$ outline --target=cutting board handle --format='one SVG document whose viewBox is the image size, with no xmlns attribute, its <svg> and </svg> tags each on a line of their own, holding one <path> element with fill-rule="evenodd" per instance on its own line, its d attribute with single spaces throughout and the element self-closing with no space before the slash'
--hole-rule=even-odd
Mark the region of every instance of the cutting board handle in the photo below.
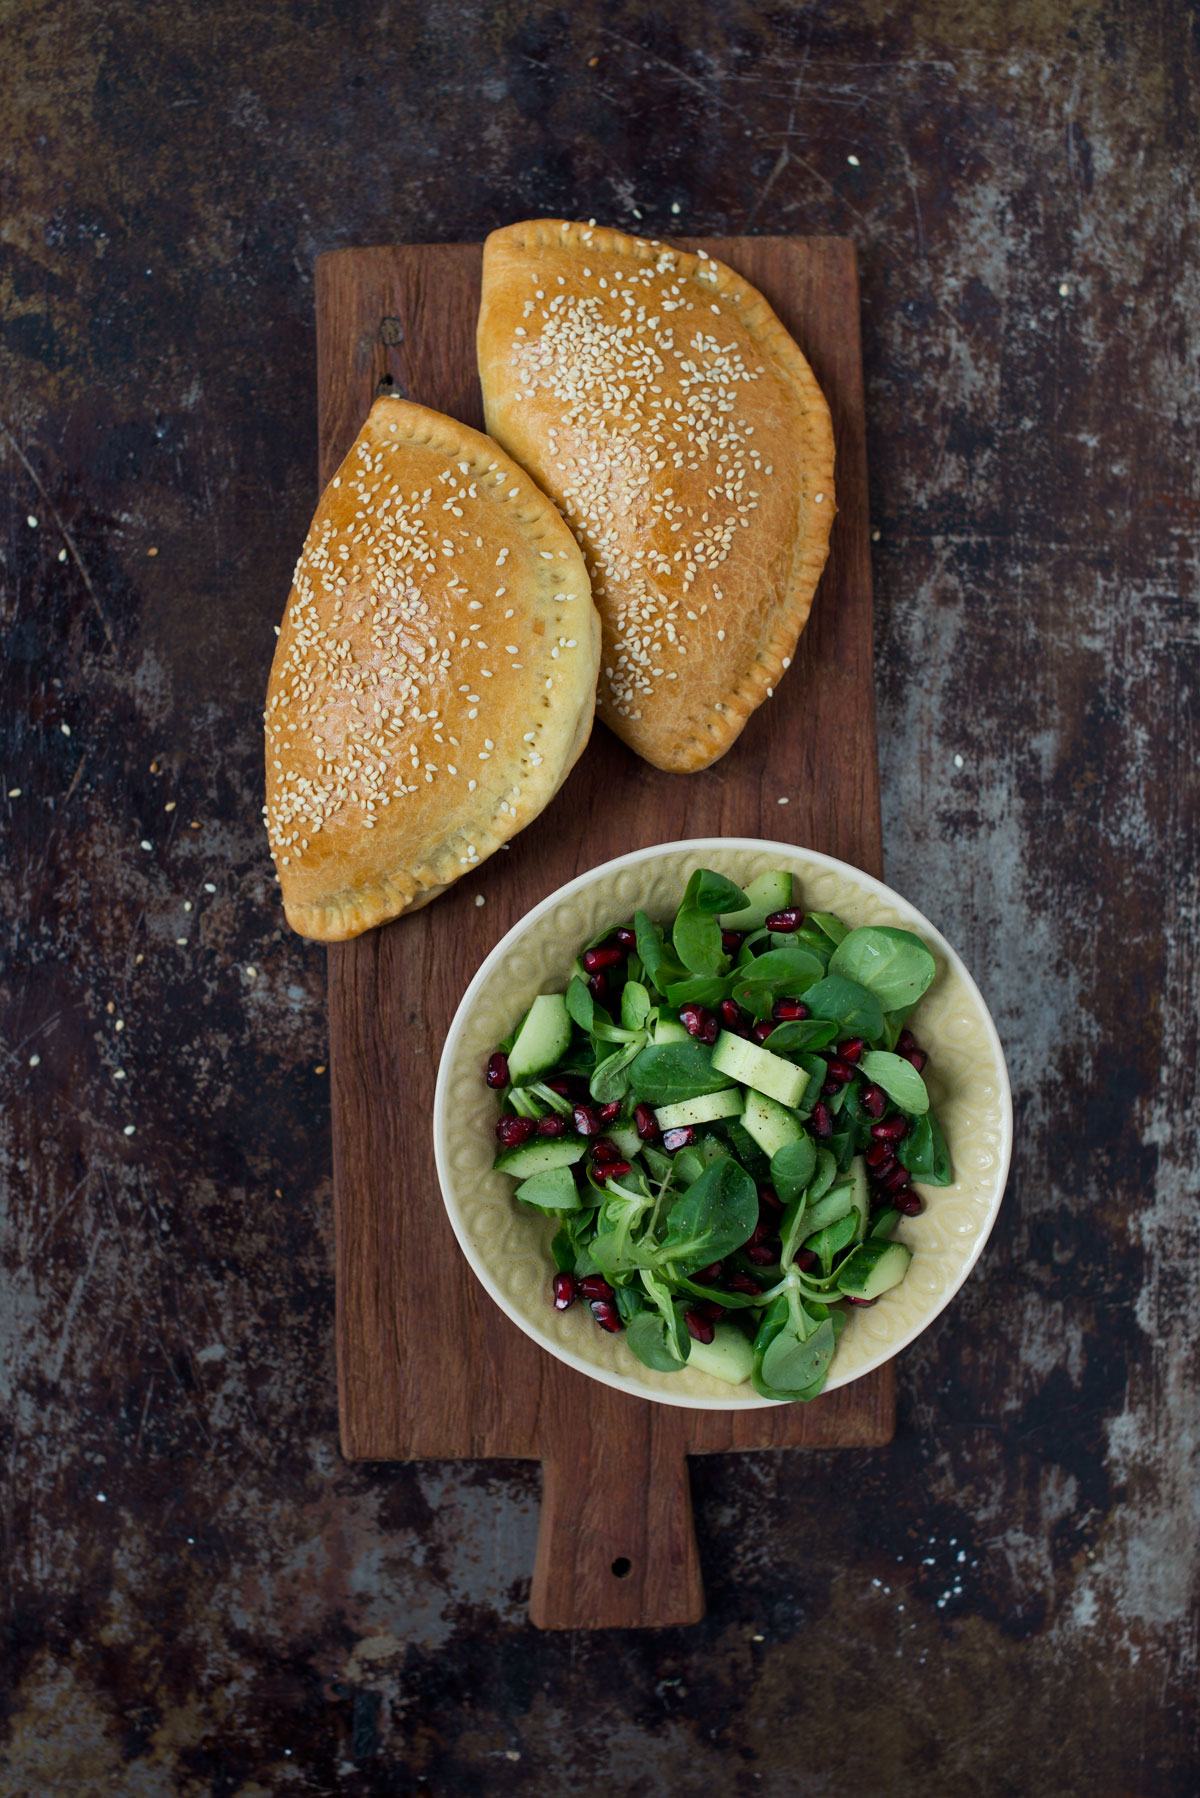
<svg viewBox="0 0 1200 1798">
<path fill-rule="evenodd" d="M 536 1626 L 549 1629 L 635 1628 L 690 1624 L 699 1621 L 705 1610 L 680 1414 L 672 1407 L 655 1407 L 604 1388 L 601 1400 L 558 1410 L 548 1443 L 543 1432 L 543 1502 L 530 1600 L 530 1619 Z"/>
</svg>

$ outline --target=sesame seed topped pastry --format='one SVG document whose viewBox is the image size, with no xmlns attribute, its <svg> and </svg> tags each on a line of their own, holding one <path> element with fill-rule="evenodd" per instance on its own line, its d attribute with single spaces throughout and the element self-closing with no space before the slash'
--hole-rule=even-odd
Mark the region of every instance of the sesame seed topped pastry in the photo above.
<svg viewBox="0 0 1200 1798">
<path fill-rule="evenodd" d="M 828 408 L 807 361 L 762 296 L 734 271 L 712 258 L 598 227 L 544 219 L 505 227 L 486 239 L 478 351 L 488 430 L 558 504 L 584 550 L 604 631 L 598 715 L 641 756 L 666 771 L 699 771 L 724 754 L 789 665 L 827 555 L 834 506 L 834 445 Z"/>
<path fill-rule="evenodd" d="M 488 437 L 401 398 L 376 400 L 360 434 L 321 498 L 298 564 L 271 672 L 266 709 L 266 821 L 288 921 L 301 935 L 329 941 L 349 938 L 433 899 L 540 814 L 589 739 L 601 636 L 582 555 L 554 506 Z"/>
</svg>

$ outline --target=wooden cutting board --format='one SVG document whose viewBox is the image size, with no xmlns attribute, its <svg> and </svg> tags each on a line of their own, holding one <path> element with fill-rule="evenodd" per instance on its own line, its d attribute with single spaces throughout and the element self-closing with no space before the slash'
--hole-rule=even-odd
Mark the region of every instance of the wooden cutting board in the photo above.
<svg viewBox="0 0 1200 1798">
<path fill-rule="evenodd" d="M 653 770 L 600 725 L 567 784 L 539 821 L 428 909 L 328 951 L 337 1269 L 338 1381 L 343 1452 L 349 1459 L 540 1458 L 544 1465 L 543 1505 L 529 1610 L 534 1624 L 554 1628 L 673 1625 L 697 1621 L 705 1609 L 685 1461 L 690 1453 L 880 1445 L 892 1435 L 895 1401 L 890 1367 L 806 1405 L 710 1414 L 631 1399 L 560 1365 L 508 1322 L 474 1279 L 445 1218 L 434 1168 L 430 1123 L 438 1052 L 462 992 L 487 951 L 534 903 L 592 865 L 646 844 L 711 835 L 750 835 L 807 845 L 881 874 L 881 837 L 872 666 L 872 610 L 857 282 L 853 248 L 846 239 L 705 239 L 703 246 L 759 286 L 807 354 L 834 413 L 838 509 L 829 561 L 792 669 L 725 758 L 701 775 L 672 775 Z M 316 276 L 321 485 L 328 481 L 355 436 L 381 384 L 483 429 L 474 342 L 482 269 L 477 243 L 342 250 L 319 260 Z"/>
</svg>

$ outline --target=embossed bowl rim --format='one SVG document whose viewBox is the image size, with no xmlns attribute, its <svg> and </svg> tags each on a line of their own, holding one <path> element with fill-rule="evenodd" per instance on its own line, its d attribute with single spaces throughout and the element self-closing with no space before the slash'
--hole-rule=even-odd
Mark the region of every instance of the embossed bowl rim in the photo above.
<svg viewBox="0 0 1200 1798">
<path fill-rule="evenodd" d="M 551 893 L 522 917 L 491 950 L 466 989 L 448 1031 L 439 1061 L 432 1121 L 436 1167 L 448 1218 L 472 1271 L 504 1315 L 546 1351 L 592 1379 L 655 1402 L 708 1411 L 760 1408 L 779 1402 L 759 1397 L 748 1384 L 733 1388 L 690 1370 L 673 1376 L 639 1368 L 624 1372 L 593 1360 L 552 1336 L 551 1323 L 559 1316 L 541 1295 L 537 1310 L 517 1304 L 503 1286 L 497 1271 L 505 1256 L 485 1254 L 472 1239 L 463 1211 L 464 1193 L 452 1167 L 449 1101 L 452 1080 L 466 1071 L 483 1088 L 478 1057 L 463 1046 L 476 1002 L 512 953 L 562 903 L 621 872 L 668 857 L 694 857 L 697 866 L 713 851 L 752 858 L 775 857 L 801 879 L 821 872 L 838 876 L 858 889 L 859 897 L 899 916 L 903 927 L 914 929 L 945 962 L 947 972 L 959 985 L 981 1039 L 975 1065 L 994 1078 L 997 1089 L 986 1119 L 998 1132 L 993 1165 L 974 1182 L 974 1196 L 984 1207 L 972 1241 L 951 1257 L 950 1276 L 905 1328 L 839 1372 L 842 1348 L 856 1321 L 875 1313 L 855 1312 L 842 1338 L 826 1389 L 831 1391 L 874 1370 L 912 1343 L 950 1303 L 978 1261 L 995 1222 L 1004 1193 L 1012 1150 L 1012 1099 L 1002 1044 L 987 1007 L 962 959 L 931 922 L 897 892 L 849 863 L 793 844 L 739 837 L 706 837 L 646 846 L 594 867 Z M 509 1029 L 515 1027 L 536 990 L 515 993 Z M 620 1339 L 595 1331 L 597 1353 L 611 1352 Z M 563 976 L 581 945 L 564 945 Z M 459 1067 L 464 1053 L 471 1053 L 469 1071 Z M 666 1384 L 687 1380 L 694 1391 Z"/>
</svg>

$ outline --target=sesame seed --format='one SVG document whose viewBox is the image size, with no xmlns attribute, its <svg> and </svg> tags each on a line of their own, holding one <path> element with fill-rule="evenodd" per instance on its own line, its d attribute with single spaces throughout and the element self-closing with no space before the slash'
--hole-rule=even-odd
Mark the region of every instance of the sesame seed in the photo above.
<svg viewBox="0 0 1200 1798">
<path fill-rule="evenodd" d="M 39 519 L 34 515 L 31 514 L 27 516 L 27 525 L 31 528 L 38 529 Z"/>
<path fill-rule="evenodd" d="M 7 796 L 10 798 L 15 798 L 21 796 L 23 790 L 19 787 L 13 787 L 8 789 Z"/>
<path fill-rule="evenodd" d="M 28 1064 L 31 1068 L 35 1068 L 40 1065 L 41 1058 L 39 1053 L 30 1054 Z"/>
<path fill-rule="evenodd" d="M 786 796 L 780 796 L 776 802 L 780 805 L 787 805 L 790 799 Z"/>
<path fill-rule="evenodd" d="M 123 1133 L 128 1137 L 135 1135 L 135 1125 L 129 1124 L 124 1127 Z M 105 1494 L 98 1494 L 97 1496 L 100 1502 L 105 1502 Z"/>
</svg>

